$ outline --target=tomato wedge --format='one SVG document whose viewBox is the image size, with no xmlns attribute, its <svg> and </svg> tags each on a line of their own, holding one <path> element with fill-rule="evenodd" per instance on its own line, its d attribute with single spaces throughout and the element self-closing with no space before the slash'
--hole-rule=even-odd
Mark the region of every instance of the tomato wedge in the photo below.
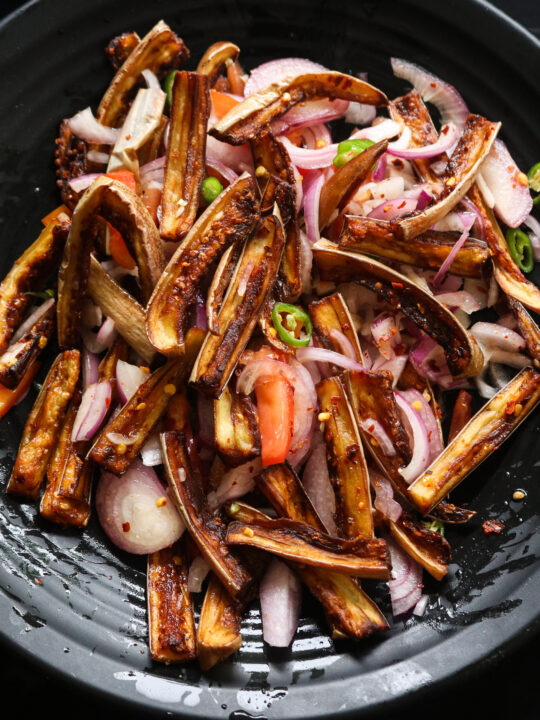
<svg viewBox="0 0 540 720">
<path fill-rule="evenodd" d="M 213 109 L 217 119 L 220 119 L 228 113 L 234 107 L 239 104 L 239 101 L 232 97 L 228 94 L 220 92 L 212 88 L 210 91 Z"/>
<path fill-rule="evenodd" d="M 261 443 L 261 456 L 263 466 L 273 465 L 284 461 L 289 451 L 293 434 L 294 416 L 294 389 L 284 377 L 276 376 L 267 381 L 258 383 L 255 389 L 259 421 L 259 428 Z"/>
<path fill-rule="evenodd" d="M 128 249 L 128 248 L 120 232 L 109 223 L 107 223 L 109 232 L 109 252 L 117 264 L 126 269 L 130 270 L 134 269 L 136 264 Z"/>
<path fill-rule="evenodd" d="M 105 176 L 123 183 L 128 187 L 136 194 L 137 190 L 136 180 L 134 175 L 131 171 L 123 170 L 119 170 L 117 171 L 113 171 L 105 174 Z"/>
<path fill-rule="evenodd" d="M 0 384 L 0 418 L 4 416 L 11 408 L 23 399 L 41 364 L 34 362 L 29 368 L 19 384 L 15 389 L 11 390 Z"/>
</svg>

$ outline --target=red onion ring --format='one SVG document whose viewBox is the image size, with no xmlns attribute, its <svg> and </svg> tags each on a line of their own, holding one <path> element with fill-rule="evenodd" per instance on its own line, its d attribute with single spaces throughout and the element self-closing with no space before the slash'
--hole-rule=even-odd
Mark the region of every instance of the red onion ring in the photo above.
<svg viewBox="0 0 540 720">
<path fill-rule="evenodd" d="M 201 555 L 197 555 L 192 562 L 188 571 L 187 586 L 186 586 L 189 593 L 200 593 L 202 590 L 202 586 L 211 568 L 211 567 L 207 559 Z"/>
<path fill-rule="evenodd" d="M 99 359 L 96 354 L 92 353 L 83 347 L 82 364 L 83 390 L 86 390 L 89 386 L 98 382 L 99 372 L 98 373 Z"/>
<path fill-rule="evenodd" d="M 420 404 L 420 409 L 413 408 L 418 412 L 426 430 L 430 453 L 428 459 L 430 464 L 438 457 L 443 450 L 443 446 L 438 423 L 435 417 L 431 406 L 423 395 L 416 389 L 412 389 L 401 391 L 401 394 L 409 404 Z"/>
<path fill-rule="evenodd" d="M 408 484 L 414 481 L 429 465 L 430 452 L 428 435 L 427 430 L 421 417 L 420 412 L 415 410 L 399 391 L 394 393 L 397 405 L 401 412 L 403 423 L 411 439 L 412 455 L 410 463 L 405 467 L 398 470 Z"/>
<path fill-rule="evenodd" d="M 370 482 L 375 491 L 374 507 L 386 518 L 395 522 L 399 519 L 403 511 L 401 506 L 394 498 L 394 494 L 392 486 L 388 479 L 382 475 L 370 469 L 369 472 Z"/>
<path fill-rule="evenodd" d="M 516 228 L 524 222 L 532 211 L 533 203 L 526 175 L 520 171 L 516 163 L 511 156 L 505 143 L 501 139 L 496 139 L 487 157 L 481 167 L 481 175 L 494 199 L 494 211 L 503 222 L 510 227 Z"/>
<path fill-rule="evenodd" d="M 300 582 L 291 569 L 284 563 L 274 558 L 270 564 L 260 584 L 259 590 L 264 641 L 274 647 L 288 647 L 292 641 L 297 628 L 302 594 Z"/>
<path fill-rule="evenodd" d="M 324 174 L 318 174 L 316 178 L 310 180 L 309 184 L 304 187 L 304 215 L 306 226 L 307 235 L 310 242 L 314 244 L 320 239 L 319 216 L 319 204 L 321 191 L 325 181 Z"/>
<path fill-rule="evenodd" d="M 448 123 L 441 128 L 440 135 L 435 143 L 425 146 L 414 148 L 405 148 L 397 147 L 395 143 L 388 144 L 387 152 L 391 155 L 410 160 L 435 157 L 450 149 L 457 141 L 460 133 L 457 127 L 454 123 Z"/>
<path fill-rule="evenodd" d="M 474 216 L 466 222 L 471 223 L 465 229 L 459 239 L 455 243 L 447 257 L 442 264 L 433 281 L 434 287 L 438 287 L 451 266 L 457 254 L 468 238 L 470 229 L 474 222 Z"/>
<path fill-rule="evenodd" d="M 332 535 L 338 535 L 335 519 L 336 501 L 334 489 L 330 480 L 327 462 L 326 446 L 321 432 L 319 430 L 314 438 L 311 454 L 305 466 L 302 477 L 302 483 L 306 491 L 328 533 Z"/>
<path fill-rule="evenodd" d="M 89 106 L 83 110 L 79 112 L 67 121 L 72 132 L 81 139 L 87 142 L 99 144 L 114 145 L 119 135 L 119 130 L 117 129 L 105 126 L 98 122 Z"/>
<path fill-rule="evenodd" d="M 314 347 L 297 348 L 296 358 L 303 363 L 312 361 L 317 362 L 330 363 L 346 369 L 355 370 L 364 370 L 364 367 L 359 363 L 349 358 L 344 355 L 324 348 Z"/>
<path fill-rule="evenodd" d="M 207 498 L 210 509 L 215 510 L 228 501 L 237 499 L 245 495 L 253 490 L 255 486 L 255 477 L 262 471 L 262 463 L 260 457 L 255 458 L 255 459 L 230 470 L 224 474 L 220 483 L 216 490 L 209 492 Z"/>
<path fill-rule="evenodd" d="M 385 201 L 376 207 L 366 217 L 383 220 L 391 220 L 416 210 L 417 204 L 417 200 L 413 198 L 404 197 L 400 197 Z"/>
<path fill-rule="evenodd" d="M 95 383 L 89 386 L 84 392 L 81 401 L 74 423 L 71 436 L 72 442 L 86 441 L 91 440 L 100 427 L 105 417 L 110 405 L 111 399 L 111 386 L 109 381 L 99 383 Z"/>
<path fill-rule="evenodd" d="M 422 580 L 422 568 L 399 547 L 391 538 L 387 538 L 387 542 L 392 565 L 392 579 L 388 582 L 392 605 L 392 610 L 394 617 L 402 615 L 409 611 L 411 608 L 415 607 L 421 596 L 423 587 Z"/>
<path fill-rule="evenodd" d="M 122 360 L 118 360 L 116 367 L 117 388 L 121 402 L 125 404 L 135 393 L 141 384 L 147 380 L 149 375 L 139 367 Z"/>
</svg>

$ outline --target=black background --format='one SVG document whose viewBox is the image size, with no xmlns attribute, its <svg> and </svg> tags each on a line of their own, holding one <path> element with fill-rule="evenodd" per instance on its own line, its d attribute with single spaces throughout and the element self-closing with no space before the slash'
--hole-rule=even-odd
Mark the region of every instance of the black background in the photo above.
<svg viewBox="0 0 540 720">
<path fill-rule="evenodd" d="M 535 720 L 540 717 L 540 689 L 539 685 L 540 653 L 538 646 L 539 638 L 529 637 L 502 660 L 496 658 L 477 673 L 472 669 L 450 687 L 424 695 L 399 711 L 374 715 L 378 718 L 407 720 L 424 716 L 433 720 L 481 718 Z M 17 716 L 25 719 L 31 716 L 54 714 L 58 718 L 74 717 L 78 720 L 93 720 L 104 712 L 114 714 L 115 720 L 132 720 L 145 716 L 133 710 L 128 711 L 110 701 L 105 704 L 97 697 L 84 695 L 57 678 L 46 673 L 22 656 L 5 655 L 6 649 L 0 656 L 1 681 L 3 689 L 3 714 L 14 711 Z M 497 6 L 540 38 L 540 0 L 493 0 L 492 4 Z M 0 14 L 5 15 L 23 4 L 16 0 L 1 0 Z M 531 68 L 531 72 L 539 73 L 540 68 Z M 431 0 L 436 3 L 445 0 Z"/>
</svg>

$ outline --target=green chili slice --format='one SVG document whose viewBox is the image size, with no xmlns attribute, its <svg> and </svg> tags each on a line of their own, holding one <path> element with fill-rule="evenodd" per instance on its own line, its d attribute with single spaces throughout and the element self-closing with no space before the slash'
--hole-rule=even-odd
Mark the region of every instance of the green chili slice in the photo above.
<svg viewBox="0 0 540 720">
<path fill-rule="evenodd" d="M 506 233 L 506 239 L 511 255 L 523 273 L 528 273 L 532 271 L 534 266 L 534 255 L 531 241 L 527 234 L 517 228 L 509 228 Z"/>
<path fill-rule="evenodd" d="M 166 94 L 167 98 L 167 107 L 170 109 L 172 105 L 172 91 L 174 80 L 178 70 L 172 70 L 166 77 L 163 82 L 163 89 Z"/>
<path fill-rule="evenodd" d="M 366 149 L 374 144 L 373 141 L 366 139 L 349 139 L 338 144 L 337 154 L 332 162 L 336 167 L 341 168 L 357 155 L 364 151 Z"/>
<path fill-rule="evenodd" d="M 293 347 L 304 347 L 308 345 L 312 335 L 312 324 L 309 315 L 300 307 L 290 304 L 282 302 L 276 302 L 272 310 L 272 320 L 277 333 L 280 340 Z M 300 335 L 303 328 L 303 336 Z"/>
<path fill-rule="evenodd" d="M 527 174 L 529 182 L 529 187 L 536 192 L 540 192 L 540 161 L 530 168 Z"/>
</svg>

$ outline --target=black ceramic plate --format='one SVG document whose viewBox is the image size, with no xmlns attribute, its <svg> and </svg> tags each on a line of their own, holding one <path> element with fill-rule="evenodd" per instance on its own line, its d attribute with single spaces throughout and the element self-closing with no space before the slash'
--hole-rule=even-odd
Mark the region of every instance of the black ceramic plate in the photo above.
<svg viewBox="0 0 540 720">
<path fill-rule="evenodd" d="M 6 498 L 3 492 L 24 422 L 33 400 L 32 394 L 0 424 L 1 532 L 0 631 L 5 641 L 78 683 L 138 706 L 185 716 L 239 719 L 246 714 L 292 718 L 372 714 L 376 709 L 449 682 L 520 641 L 526 631 L 538 628 L 538 596 L 540 589 L 538 514 L 540 495 L 536 446 L 539 416 L 531 417 L 508 443 L 464 483 L 459 493 L 479 514 L 469 527 L 448 532 L 454 554 L 449 576 L 440 584 L 425 580 L 431 603 L 424 617 L 395 623 L 387 634 L 359 644 L 331 642 L 321 612 L 306 596 L 301 624 L 291 650 L 273 652 L 263 645 L 258 608 L 248 611 L 242 629 L 244 645 L 234 658 L 203 676 L 196 667 L 165 667 L 150 662 L 146 644 L 144 565 L 109 545 L 95 520 L 84 534 L 60 531 L 41 521 L 34 507 Z M 392 96 L 406 89 L 390 72 L 388 59 L 392 54 L 414 60 L 458 86 L 472 110 L 503 122 L 503 135 L 523 168 L 540 158 L 537 109 L 540 98 L 531 69 L 540 66 L 540 45 L 510 20 L 479 1 L 466 0 L 393 2 L 380 0 L 331 3 L 318 0 L 163 0 L 139 2 L 119 0 L 49 0 L 31 3 L 0 26 L 0 71 L 3 86 L 0 137 L 2 275 L 40 230 L 40 217 L 57 204 L 52 161 L 54 136 L 59 120 L 90 104 L 95 108 L 112 74 L 101 50 L 112 36 L 127 29 L 145 32 L 162 17 L 184 37 L 195 61 L 212 41 L 229 38 L 240 46 L 246 69 L 277 56 L 306 56 L 340 71 L 369 71 L 370 79 Z M 502 535 L 485 537 L 481 521 L 495 517 L 505 522 Z M 516 504 L 511 495 L 518 486 L 527 490 L 527 500 Z M 388 601 L 379 588 L 374 595 L 390 617 Z"/>
</svg>

